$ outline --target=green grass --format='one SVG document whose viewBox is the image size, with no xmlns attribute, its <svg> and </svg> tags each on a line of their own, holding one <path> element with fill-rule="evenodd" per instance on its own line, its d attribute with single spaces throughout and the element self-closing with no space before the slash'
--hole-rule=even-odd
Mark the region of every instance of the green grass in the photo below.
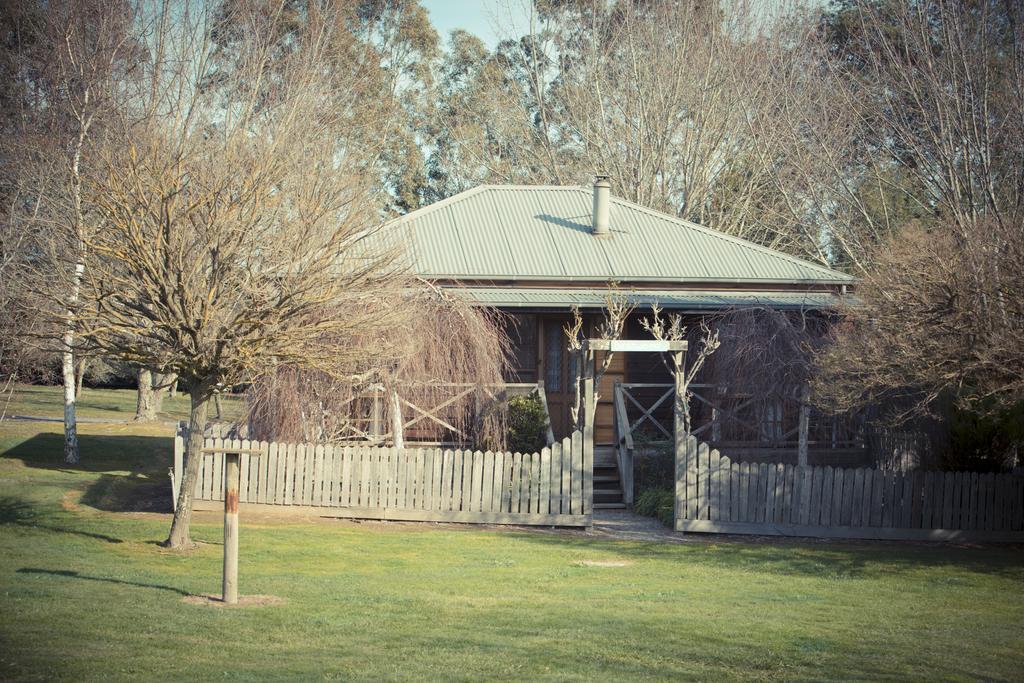
<svg viewBox="0 0 1024 683">
<path fill-rule="evenodd" d="M 218 593 L 221 556 L 219 519 L 212 513 L 198 516 L 193 535 L 207 543 L 183 555 L 158 548 L 168 529 L 169 514 L 132 511 L 165 494 L 170 446 L 167 426 L 82 425 L 83 466 L 70 469 L 60 463 L 59 425 L 2 423 L 0 432 L 0 679 L 233 679 L 480 680 L 733 679 L 758 680 L 886 679 L 1019 680 L 1024 672 L 1024 556 L 1019 548 L 894 544 L 739 541 L 705 536 L 677 545 L 598 540 L 577 534 L 313 520 L 242 519 L 240 584 L 242 593 L 283 597 L 284 606 L 226 610 L 182 603 L 185 594 Z M 585 566 L 581 561 L 612 561 L 626 566 Z"/>
<path fill-rule="evenodd" d="M 79 417 L 118 421 L 133 420 L 136 408 L 136 391 L 126 389 L 97 389 L 85 387 L 77 402 L 77 413 Z M 15 415 L 45 417 L 63 417 L 63 388 L 58 386 L 19 385 L 15 387 L 6 411 L 7 416 Z M 175 398 L 165 396 L 159 418 L 166 420 L 188 419 L 189 414 L 189 396 L 180 392 Z M 225 419 L 231 419 L 241 414 L 242 398 L 235 396 L 222 398 Z M 7 400 L 5 395 L 0 397 L 0 409 Z M 213 416 L 213 407 L 211 403 L 211 419 Z"/>
</svg>

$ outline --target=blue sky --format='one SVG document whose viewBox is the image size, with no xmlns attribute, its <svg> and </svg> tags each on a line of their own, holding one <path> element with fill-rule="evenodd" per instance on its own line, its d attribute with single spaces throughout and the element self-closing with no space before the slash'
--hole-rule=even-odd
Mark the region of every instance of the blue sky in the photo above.
<svg viewBox="0 0 1024 683">
<path fill-rule="evenodd" d="M 421 0 L 421 4 L 428 10 L 432 22 L 443 39 L 447 40 L 448 33 L 457 28 L 462 28 L 480 37 L 492 49 L 500 38 L 525 33 L 528 26 L 529 0 Z"/>
</svg>

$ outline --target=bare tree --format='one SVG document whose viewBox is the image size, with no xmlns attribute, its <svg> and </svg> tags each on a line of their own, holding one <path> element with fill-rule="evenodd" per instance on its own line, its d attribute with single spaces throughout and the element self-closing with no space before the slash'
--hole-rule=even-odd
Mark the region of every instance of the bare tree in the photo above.
<svg viewBox="0 0 1024 683">
<path fill-rule="evenodd" d="M 75 405 L 77 386 L 75 360 L 80 324 L 74 312 L 80 307 L 81 286 L 88 259 L 86 237 L 98 227 L 85 200 L 84 179 L 90 171 L 92 150 L 112 111 L 116 84 L 130 77 L 135 48 L 131 26 L 136 17 L 133 6 L 119 0 L 88 0 L 81 2 L 27 3 L 12 14 L 13 32 L 12 56 L 18 127 L 16 134 L 9 139 L 9 149 L 20 150 L 20 172 L 31 181 L 21 188 L 28 193 L 13 196 L 12 215 L 33 240 L 33 256 L 26 277 L 31 276 L 34 304 L 44 303 L 52 323 L 41 330 L 48 348 L 60 354 L 64 395 L 65 462 L 74 463 L 79 459 Z"/>
<path fill-rule="evenodd" d="M 878 152 L 887 155 L 911 180 L 926 211 L 869 254 L 872 267 L 856 293 L 860 305 L 850 307 L 835 332 L 836 345 L 822 354 L 817 392 L 830 406 L 848 407 L 892 399 L 903 407 L 897 419 L 928 412 L 940 396 L 949 395 L 969 410 L 1002 410 L 1024 398 L 1021 386 L 1024 364 L 1017 339 L 1021 336 L 1020 288 L 1024 272 L 1024 211 L 1024 58 L 1020 3 L 935 1 L 907 3 L 853 3 L 843 15 L 851 75 L 858 80 L 861 101 L 878 129 Z"/>
<path fill-rule="evenodd" d="M 391 286 L 396 250 L 372 240 L 375 208 L 363 170 L 375 150 L 366 144 L 373 123 L 359 105 L 370 95 L 351 35 L 332 6 L 310 6 L 283 40 L 280 22 L 295 18 L 245 5 L 217 15 L 205 5 L 158 9 L 148 24 L 155 28 L 141 39 L 148 56 L 142 86 L 120 92 L 119 121 L 109 134 L 83 192 L 105 228 L 84 238 L 95 264 L 83 274 L 83 304 L 74 311 L 93 350 L 163 373 L 174 373 L 189 385 L 191 403 L 185 472 L 167 544 L 172 547 L 188 546 L 190 514 L 209 402 L 219 387 L 247 381 L 277 366 L 293 366 L 344 376 L 366 351 L 348 344 L 358 334 L 377 338 L 379 350 L 389 348 L 387 331 L 401 322 L 404 310 L 379 306 Z M 212 39 L 223 29 L 239 32 L 228 51 Z"/>
<path fill-rule="evenodd" d="M 712 331 L 703 320 L 700 327 L 701 334 L 696 353 L 691 355 L 691 359 L 687 365 L 686 353 L 680 352 L 672 352 L 668 360 L 662 359 L 666 368 L 675 379 L 675 414 L 681 423 L 684 438 L 691 434 L 691 423 L 690 404 L 692 393 L 689 387 L 693 380 L 700 372 L 707 360 L 720 346 L 719 334 L 717 330 Z M 662 315 L 662 309 L 655 305 L 649 318 L 642 318 L 640 324 L 654 339 L 662 341 L 683 341 L 687 339 L 687 328 L 683 324 L 681 315 L 677 313 L 670 314 L 666 317 Z M 677 443 L 681 440 L 677 434 Z"/>
<path fill-rule="evenodd" d="M 635 306 L 618 287 L 617 283 L 609 283 L 600 322 L 589 332 L 589 337 L 605 340 L 612 340 L 621 338 L 626 323 Z M 588 333 L 585 328 L 585 321 L 578 308 L 574 306 L 572 310 L 572 320 L 563 327 L 569 353 L 576 357 L 575 368 L 582 368 L 585 361 L 585 337 Z M 573 380 L 575 391 L 574 401 L 570 411 L 573 422 L 578 429 L 582 426 L 583 412 L 583 387 L 584 377 L 579 373 Z M 601 352 L 600 364 L 596 367 L 593 381 L 595 406 L 599 398 L 600 382 L 612 364 L 615 353 L 612 351 Z"/>
<path fill-rule="evenodd" d="M 502 42 L 492 55 L 465 35 L 453 36 L 454 48 L 445 64 L 441 85 L 445 98 L 440 110 L 432 172 L 446 194 L 480 182 L 543 183 L 581 183 L 596 170 L 609 173 L 616 193 L 628 199 L 748 239 L 827 263 L 835 258 L 828 234 L 842 188 L 836 169 L 846 171 L 861 121 L 834 92 L 843 81 L 827 77 L 828 47 L 819 32 L 816 14 L 800 3 L 774 3 L 772 12 L 755 2 L 700 3 L 659 0 L 652 2 L 592 3 L 534 3 L 529 34 Z"/>
</svg>

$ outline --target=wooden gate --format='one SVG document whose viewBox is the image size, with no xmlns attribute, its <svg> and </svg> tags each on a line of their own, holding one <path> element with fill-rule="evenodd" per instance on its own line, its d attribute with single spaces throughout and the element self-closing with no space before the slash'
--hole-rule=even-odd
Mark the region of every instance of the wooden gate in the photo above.
<svg viewBox="0 0 1024 683">
<path fill-rule="evenodd" d="M 257 452 L 241 454 L 239 499 L 242 506 L 299 508 L 324 516 L 394 520 L 586 527 L 592 525 L 592 450 L 584 448 L 583 433 L 577 430 L 571 437 L 533 454 L 432 448 L 393 448 L 364 445 L 298 444 L 212 438 L 205 438 L 203 459 L 195 492 L 195 510 L 222 509 L 224 458 L 218 450 L 238 448 Z M 175 502 L 181 485 L 187 429 L 180 424 L 175 439 L 172 485 Z"/>
</svg>

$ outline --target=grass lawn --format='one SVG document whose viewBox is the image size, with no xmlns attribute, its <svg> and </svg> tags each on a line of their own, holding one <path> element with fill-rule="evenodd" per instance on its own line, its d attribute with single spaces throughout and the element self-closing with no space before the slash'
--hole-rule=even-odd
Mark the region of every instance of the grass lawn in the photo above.
<svg viewBox="0 0 1024 683">
<path fill-rule="evenodd" d="M 155 544 L 166 536 L 169 514 L 135 511 L 167 505 L 168 426 L 82 424 L 82 467 L 69 470 L 61 464 L 59 424 L 0 423 L 0 679 L 241 679 L 328 678 L 365 680 L 500 679 L 594 680 L 613 679 L 953 679 L 1020 680 L 1024 675 L 1024 554 L 1020 548 L 868 543 L 767 542 L 701 536 L 679 545 L 594 540 L 576 533 L 546 533 L 404 524 L 358 523 L 304 519 L 242 518 L 241 593 L 279 596 L 284 605 L 229 609 L 183 603 L 188 594 L 218 593 L 221 553 L 218 515 L 198 516 L 194 536 L 205 543 L 187 555 L 165 551 Z M 622 565 L 588 567 L 587 561 Z"/>
<path fill-rule="evenodd" d="M 136 391 L 123 389 L 97 389 L 84 387 L 77 403 L 77 413 L 79 417 L 115 421 L 128 421 L 134 418 L 136 407 Z M 6 410 L 7 415 L 50 417 L 63 417 L 63 387 L 57 386 L 17 385 Z M 189 418 L 189 398 L 187 393 L 180 393 L 174 398 L 165 395 L 160 415 L 162 419 L 174 421 Z M 231 419 L 241 414 L 242 398 L 237 396 L 226 396 L 221 400 L 225 419 Z M 0 409 L 7 400 L 5 394 L 0 399 Z M 213 407 L 211 403 L 210 412 L 213 419 Z"/>
</svg>

